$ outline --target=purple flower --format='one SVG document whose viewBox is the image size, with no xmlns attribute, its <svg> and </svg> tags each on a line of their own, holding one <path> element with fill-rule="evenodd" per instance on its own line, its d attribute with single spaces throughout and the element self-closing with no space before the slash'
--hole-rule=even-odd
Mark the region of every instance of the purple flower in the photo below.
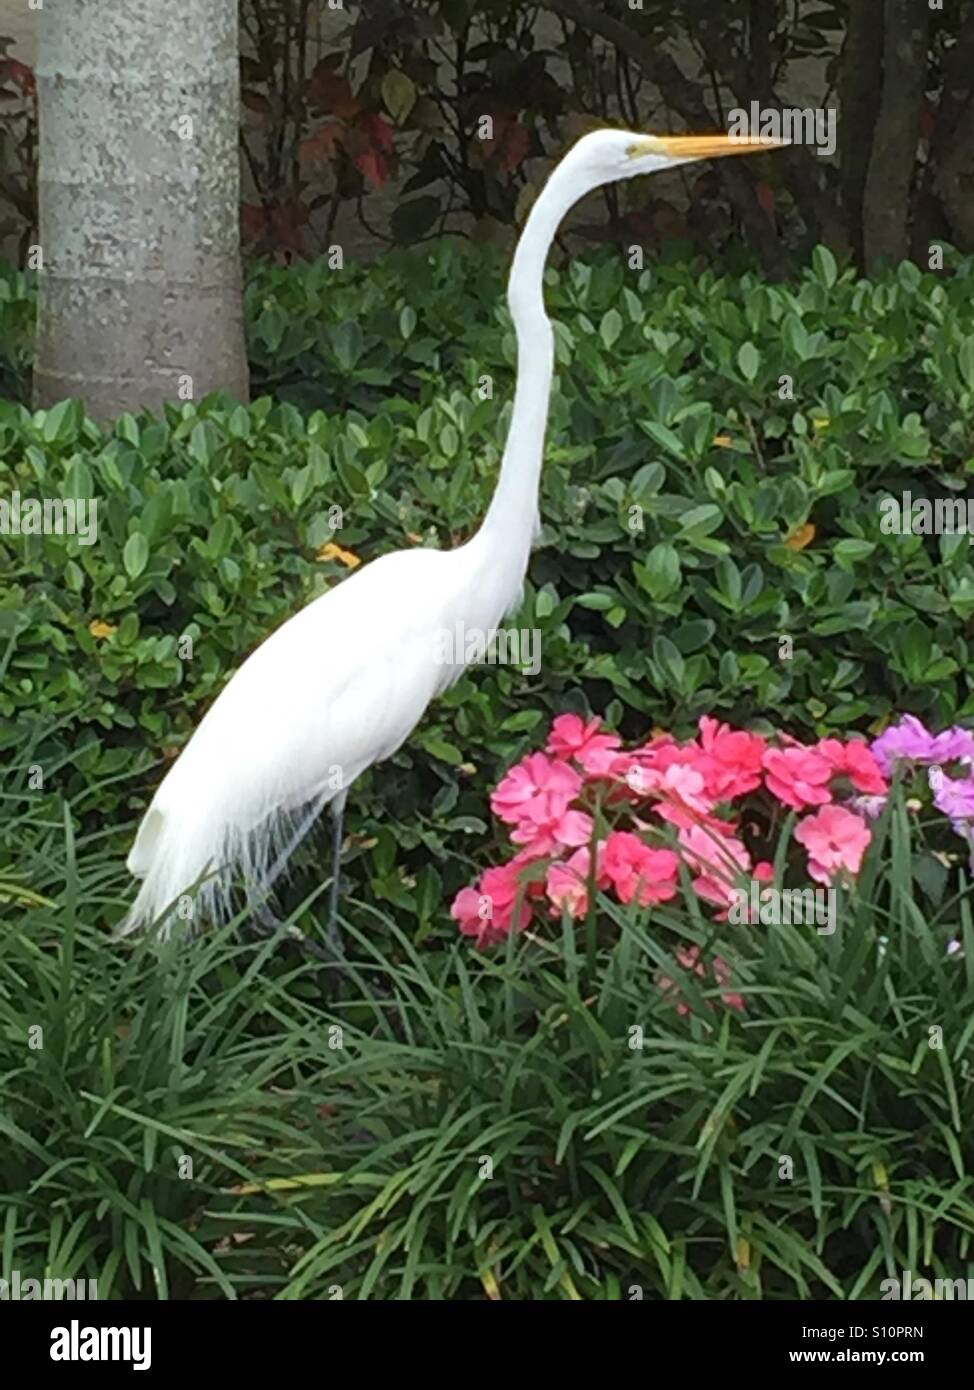
<svg viewBox="0 0 974 1390">
<path fill-rule="evenodd" d="M 914 716 L 905 714 L 898 724 L 890 727 L 872 743 L 871 748 L 876 761 L 887 776 L 891 775 L 894 763 L 900 760 L 926 765 L 963 761 L 974 763 L 974 735 L 959 726 L 955 726 L 935 736 Z"/>
<path fill-rule="evenodd" d="M 953 779 L 943 776 L 939 781 L 933 798 L 935 807 L 955 823 L 969 821 L 974 815 L 974 778 Z"/>
<path fill-rule="evenodd" d="M 970 731 L 959 726 L 954 726 L 936 737 L 934 741 L 933 753 L 935 761 L 942 763 L 959 761 L 969 764 L 974 763 L 974 736 Z"/>
<path fill-rule="evenodd" d="M 848 804 L 850 809 L 872 820 L 878 819 L 887 804 L 887 797 L 883 795 L 861 795 L 852 798 Z"/>
</svg>

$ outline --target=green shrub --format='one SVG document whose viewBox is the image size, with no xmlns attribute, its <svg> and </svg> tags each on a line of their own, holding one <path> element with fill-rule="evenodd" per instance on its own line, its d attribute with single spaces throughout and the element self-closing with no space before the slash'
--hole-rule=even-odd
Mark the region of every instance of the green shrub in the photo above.
<svg viewBox="0 0 974 1390">
<path fill-rule="evenodd" d="M 615 697 L 655 718 L 662 711 L 688 719 L 707 709 L 777 711 L 793 727 L 865 726 L 907 705 L 942 723 L 972 710 L 967 633 L 974 597 L 967 538 L 911 539 L 879 534 L 879 500 L 886 494 L 964 493 L 974 460 L 974 314 L 970 305 L 971 261 L 949 279 L 905 265 L 876 283 L 840 274 L 822 247 L 798 285 L 771 286 L 748 274 L 723 278 L 681 263 L 630 273 L 617 257 L 548 272 L 548 303 L 556 321 L 560 378 L 553 402 L 544 490 L 545 541 L 531 568 L 543 606 L 570 620 L 570 633 L 584 637 L 584 679 L 600 683 L 598 705 Z M 506 399 L 515 349 L 497 279 L 487 285 L 482 259 L 443 248 L 437 257 L 395 257 L 370 272 L 361 291 L 325 293 L 321 266 L 302 275 L 270 270 L 252 282 L 251 296 L 266 306 L 252 321 L 251 342 L 259 377 L 266 354 L 277 353 L 265 385 L 306 402 L 338 403 L 348 374 L 371 388 L 418 394 L 417 433 L 427 467 L 450 467 L 449 514 L 468 496 L 474 509 L 458 508 L 461 528 L 473 522 L 486 494 L 470 485 L 500 435 L 497 413 L 476 400 L 477 382 L 486 374 Z M 810 522 L 816 531 L 805 551 L 792 544 Z M 548 668 L 563 666 L 561 649 L 547 643 Z M 345 361 L 337 359 L 336 338 L 354 345 Z M 794 645 L 791 661 L 778 659 L 783 637 Z M 287 348 L 279 354 L 278 324 L 287 323 Z M 321 323 L 327 305 L 340 322 Z M 414 328 L 412 304 L 425 306 Z"/>
</svg>

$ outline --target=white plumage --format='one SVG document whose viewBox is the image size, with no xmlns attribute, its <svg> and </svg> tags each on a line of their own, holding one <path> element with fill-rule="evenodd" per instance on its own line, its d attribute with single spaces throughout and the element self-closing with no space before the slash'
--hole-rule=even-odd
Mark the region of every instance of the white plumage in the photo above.
<svg viewBox="0 0 974 1390">
<path fill-rule="evenodd" d="M 512 415 L 497 488 L 483 525 L 471 541 L 454 551 L 410 550 L 387 555 L 364 567 L 292 616 L 245 661 L 209 710 L 152 800 L 126 863 L 142 884 L 121 934 L 151 923 L 168 931 L 175 903 L 194 902 L 193 918 L 226 916 L 233 884 L 242 880 L 253 902 L 259 902 L 312 821 L 329 802 L 342 807 L 347 789 L 365 768 L 390 756 L 405 741 L 432 699 L 461 674 L 463 660 L 445 663 L 443 637 L 458 628 L 489 634 L 518 603 L 537 521 L 538 486 L 553 366 L 553 335 L 543 304 L 542 279 L 547 251 L 564 213 L 583 193 L 605 183 L 708 156 L 745 152 L 759 146 L 722 137 L 648 137 L 620 131 L 599 131 L 583 138 L 559 164 L 535 204 L 515 253 L 507 294 L 518 338 L 518 374 Z"/>
<path fill-rule="evenodd" d="M 464 667 L 444 663 L 436 634 L 453 631 L 457 622 L 489 631 L 517 601 L 519 584 L 472 543 L 452 552 L 421 550 L 394 553 L 374 561 L 291 617 L 249 657 L 212 706 L 159 789 L 141 825 L 127 867 L 144 881 L 123 931 L 156 919 L 210 868 L 236 867 L 254 884 L 266 884 L 268 871 L 306 810 L 323 807 L 351 785 L 365 768 L 390 756 L 406 740 L 432 698 L 451 683 Z M 218 918 L 225 915 L 230 876 L 219 871 L 200 890 L 197 909 Z M 458 597 L 470 588 L 478 595 L 473 606 Z"/>
</svg>

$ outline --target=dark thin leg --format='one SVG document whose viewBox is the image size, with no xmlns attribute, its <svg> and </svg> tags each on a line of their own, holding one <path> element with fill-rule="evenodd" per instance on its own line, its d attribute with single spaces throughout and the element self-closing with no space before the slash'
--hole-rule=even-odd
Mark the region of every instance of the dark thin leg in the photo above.
<svg viewBox="0 0 974 1390">
<path fill-rule="evenodd" d="M 313 943 L 294 925 L 287 926 L 278 918 L 269 905 L 271 887 L 285 869 L 293 853 L 318 819 L 327 799 L 326 793 L 308 807 L 294 830 L 286 847 L 281 851 L 272 865 L 262 876 L 259 884 L 251 886 L 248 893 L 248 902 L 253 918 L 252 924 L 260 935 L 270 936 L 279 932 L 288 939 L 293 940 L 305 950 L 325 962 L 334 963 L 334 941 L 331 950 L 327 950 Z"/>
<path fill-rule="evenodd" d="M 280 934 L 282 938 L 293 942 L 303 950 L 330 965 L 335 964 L 332 952 L 314 943 L 298 928 L 292 924 L 286 924 L 271 911 L 266 902 L 252 897 L 248 901 L 252 916 L 249 929 L 259 936 L 269 937 Z"/>
<path fill-rule="evenodd" d="M 270 935 L 283 928 L 284 924 L 269 907 L 266 899 L 261 900 L 255 897 L 248 900 L 248 905 L 252 913 L 255 923 L 258 924 L 264 934 Z"/>
<path fill-rule="evenodd" d="M 280 853 L 271 868 L 263 875 L 262 886 L 266 893 L 283 871 L 298 846 L 308 833 L 324 808 L 327 798 L 327 792 L 309 806 L 293 833 L 287 845 Z"/>
<path fill-rule="evenodd" d="M 332 881 L 330 895 L 327 937 L 330 946 L 337 954 L 341 954 L 337 923 L 337 919 L 340 883 L 341 852 L 343 837 L 343 815 L 347 793 L 343 790 L 334 799 L 331 804 L 333 827 L 332 850 Z"/>
</svg>

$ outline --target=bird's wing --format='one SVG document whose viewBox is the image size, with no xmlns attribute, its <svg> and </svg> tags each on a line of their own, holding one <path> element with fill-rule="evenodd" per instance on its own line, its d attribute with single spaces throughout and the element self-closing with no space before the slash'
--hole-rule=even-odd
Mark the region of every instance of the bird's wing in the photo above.
<svg viewBox="0 0 974 1390">
<path fill-rule="evenodd" d="M 321 787 L 322 779 L 340 769 L 346 786 L 367 766 L 393 752 L 419 720 L 442 675 L 435 659 L 434 638 L 439 625 L 443 585 L 435 562 L 449 558 L 438 552 L 404 552 L 380 559 L 306 606 L 266 640 L 246 661 L 211 708 L 175 768 L 184 767 L 183 775 L 214 775 L 246 756 L 245 777 L 262 785 L 272 799 L 305 802 Z"/>
<path fill-rule="evenodd" d="M 407 551 L 379 559 L 314 601 L 276 630 L 244 663 L 214 703 L 160 787 L 143 822 L 128 861 L 131 873 L 146 879 L 127 925 L 158 914 L 215 864 L 267 861 L 267 844 L 253 845 L 253 837 L 274 838 L 280 820 L 315 799 L 327 800 L 349 786 L 366 767 L 389 756 L 406 739 L 445 678 L 433 644 L 449 610 L 449 552 Z"/>
</svg>

